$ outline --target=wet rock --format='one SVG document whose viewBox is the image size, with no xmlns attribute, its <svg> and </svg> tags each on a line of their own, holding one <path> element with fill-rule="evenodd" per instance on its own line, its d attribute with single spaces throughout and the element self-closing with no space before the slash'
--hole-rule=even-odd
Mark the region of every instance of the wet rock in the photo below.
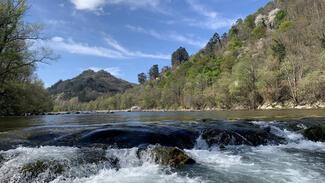
<svg viewBox="0 0 325 183">
<path fill-rule="evenodd" d="M 320 125 L 308 128 L 309 129 L 304 130 L 304 133 L 303 133 L 306 138 L 312 141 L 318 141 L 325 142 L 325 124 L 321 124 L 323 125 Z"/>
<path fill-rule="evenodd" d="M 135 126 L 131 127 L 119 127 L 96 130 L 86 134 L 80 139 L 80 144 L 89 144 L 98 143 L 110 145 L 114 147 L 121 148 L 128 148 L 137 147 L 144 144 L 153 145 L 159 144 L 163 146 L 178 147 L 182 149 L 189 148 L 193 148 L 197 137 L 199 133 L 188 130 L 180 128 L 172 127 L 168 127 L 152 126 L 154 127 L 146 126 Z"/>
<path fill-rule="evenodd" d="M 2 166 L 5 161 L 5 159 L 0 153 L 0 168 Z"/>
<path fill-rule="evenodd" d="M 31 181 L 35 179 L 41 174 L 47 174 L 42 177 L 46 177 L 47 182 L 48 181 L 54 180 L 56 177 L 64 172 L 64 165 L 63 163 L 58 161 L 42 160 L 38 160 L 35 162 L 29 163 L 24 165 L 21 169 L 21 173 L 23 174 L 26 181 Z"/>
<path fill-rule="evenodd" d="M 175 167 L 186 165 L 194 164 L 195 162 L 195 160 L 194 160 L 187 155 L 184 151 L 178 148 L 174 147 L 155 146 L 150 148 L 146 151 L 149 152 L 149 153 L 150 158 L 155 162 L 161 165 Z"/>
<path fill-rule="evenodd" d="M 76 158 L 77 156 L 76 162 L 79 164 L 96 164 L 96 165 L 100 164 L 104 164 L 108 167 L 112 168 L 119 169 L 119 159 L 116 157 L 108 157 L 106 156 L 106 152 L 104 149 L 94 148 L 84 148 L 77 151 L 77 153 Z"/>
<path fill-rule="evenodd" d="M 202 138 L 206 141 L 209 146 L 218 145 L 222 147 L 226 145 L 245 145 L 254 146 L 270 144 L 277 144 L 284 143 L 285 139 L 282 138 L 275 135 L 270 132 L 270 128 L 261 128 L 258 126 L 250 123 L 244 122 L 219 122 L 214 125 L 212 125 L 203 131 Z"/>
</svg>

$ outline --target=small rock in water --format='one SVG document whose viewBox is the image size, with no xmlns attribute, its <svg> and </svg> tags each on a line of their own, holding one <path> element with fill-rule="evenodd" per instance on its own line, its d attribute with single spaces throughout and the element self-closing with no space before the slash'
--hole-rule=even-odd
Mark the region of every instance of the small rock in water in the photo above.
<svg viewBox="0 0 325 183">
<path fill-rule="evenodd" d="M 119 159 L 116 157 L 106 157 L 106 153 L 105 149 L 95 148 L 83 148 L 79 150 L 78 149 L 76 162 L 78 162 L 78 164 L 102 164 L 100 163 L 107 165 L 107 166 L 112 168 L 119 169 Z"/>
<path fill-rule="evenodd" d="M 214 145 L 219 145 L 221 149 L 228 145 L 245 145 L 254 146 L 270 144 L 279 144 L 284 142 L 284 139 L 273 134 L 271 132 L 270 128 L 261 128 L 258 126 L 244 122 L 235 123 L 219 122 L 217 125 L 211 126 L 204 130 L 202 134 L 202 137 L 207 143 L 210 147 Z"/>
<path fill-rule="evenodd" d="M 325 142 L 325 124 L 317 126 L 316 126 L 309 128 L 305 130 L 304 131 L 304 136 L 308 139 L 312 141 L 318 141 Z"/>
<path fill-rule="evenodd" d="M 148 149 L 150 158 L 156 163 L 160 164 L 161 165 L 175 167 L 192 164 L 196 163 L 195 160 L 194 160 L 190 157 L 182 150 L 178 148 L 174 147 L 155 146 L 153 147 Z"/>
</svg>

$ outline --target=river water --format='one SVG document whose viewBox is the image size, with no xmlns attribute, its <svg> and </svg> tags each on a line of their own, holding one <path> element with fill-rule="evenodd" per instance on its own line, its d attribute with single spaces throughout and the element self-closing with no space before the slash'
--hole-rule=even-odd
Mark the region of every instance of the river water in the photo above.
<svg viewBox="0 0 325 183">
<path fill-rule="evenodd" d="M 307 127 L 319 124 L 325 124 L 325 110 L 288 110 L 286 111 L 214 112 L 176 112 L 93 114 L 23 117 L 0 118 L 0 182 L 35 182 L 116 183 L 192 183 L 208 182 L 245 183 L 281 182 L 304 183 L 321 183 L 325 181 L 325 143 L 306 140 L 300 132 Z M 256 128 L 269 128 L 271 134 L 284 140 L 279 143 L 268 143 L 256 146 L 244 144 L 226 144 L 223 148 L 219 144 L 211 145 L 202 136 L 202 130 L 212 127 L 226 126 L 224 129 L 241 128 L 241 123 Z M 178 168 L 159 165 L 149 158 L 139 157 L 138 151 L 142 144 L 150 144 L 154 145 L 159 142 L 163 146 L 176 146 L 183 149 L 189 156 L 195 160 L 196 164 L 182 166 Z M 218 121 L 210 122 L 201 119 L 213 119 Z"/>
</svg>

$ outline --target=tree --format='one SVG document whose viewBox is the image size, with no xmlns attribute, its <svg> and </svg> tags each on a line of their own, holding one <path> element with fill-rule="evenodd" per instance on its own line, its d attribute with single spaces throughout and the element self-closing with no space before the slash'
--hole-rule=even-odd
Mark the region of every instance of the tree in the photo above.
<svg viewBox="0 0 325 183">
<path fill-rule="evenodd" d="M 245 24 L 248 28 L 253 29 L 255 28 L 255 16 L 254 15 L 250 15 L 248 16 L 247 16 L 245 20 Z"/>
<path fill-rule="evenodd" d="M 0 61 L 0 79 L 0 85 L 4 85 L 6 81 L 17 78 L 25 78 L 32 74 L 34 68 L 37 63 L 43 62 L 47 59 L 51 59 L 52 57 L 51 51 L 43 47 L 31 50 L 30 48 L 36 45 L 32 45 L 34 41 L 41 39 L 39 35 L 40 29 L 40 25 L 32 24 L 28 24 L 23 21 L 23 17 L 26 12 L 26 4 L 25 0 L 8 0 L 6 1 L 1 1 L 0 4 Z"/>
<path fill-rule="evenodd" d="M 274 43 L 271 48 L 275 57 L 277 57 L 278 61 L 281 62 L 283 61 L 286 56 L 286 48 L 284 44 L 280 41 L 278 40 L 274 40 Z"/>
<path fill-rule="evenodd" d="M 38 47 L 34 44 L 37 40 L 41 39 L 39 35 L 41 26 L 34 24 L 29 24 L 23 21 L 23 18 L 27 9 L 26 0 L 5 0 L 0 2 L 0 110 L 0 115 L 20 115 L 27 112 L 33 112 L 42 111 L 44 107 L 38 103 L 50 101 L 49 96 L 45 94 L 43 96 L 41 93 L 46 92 L 39 82 L 33 77 L 33 72 L 37 63 L 43 63 L 48 59 L 53 59 L 51 51 L 43 47 Z M 35 101 L 35 96 L 39 96 L 39 101 Z M 40 95 L 35 95 L 36 93 Z M 36 108 L 38 106 L 38 111 Z"/>
<path fill-rule="evenodd" d="M 155 65 L 154 65 L 150 68 L 149 72 L 149 76 L 151 80 L 157 80 L 155 79 L 159 78 L 159 68 L 157 64 Z"/>
<path fill-rule="evenodd" d="M 146 82 L 147 78 L 146 74 L 145 73 L 141 73 L 139 74 L 138 75 L 138 81 L 140 84 L 144 84 Z"/>
<path fill-rule="evenodd" d="M 189 55 L 185 48 L 181 47 L 175 51 L 172 55 L 172 67 L 175 67 L 180 65 L 188 61 L 189 59 Z"/>
<path fill-rule="evenodd" d="M 208 54 L 212 54 L 219 49 L 222 48 L 222 41 L 218 33 L 215 33 L 211 39 L 210 39 L 205 48 L 205 49 L 207 53 Z"/>
</svg>

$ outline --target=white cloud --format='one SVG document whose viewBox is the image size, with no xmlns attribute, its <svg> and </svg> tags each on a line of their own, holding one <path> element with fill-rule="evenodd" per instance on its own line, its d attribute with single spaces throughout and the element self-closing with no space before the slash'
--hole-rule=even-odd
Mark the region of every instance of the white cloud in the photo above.
<svg viewBox="0 0 325 183">
<path fill-rule="evenodd" d="M 218 12 L 210 10 L 210 9 L 202 4 L 201 4 L 196 0 L 186 0 L 186 1 L 189 5 L 193 11 L 194 11 L 198 14 L 204 17 L 204 19 L 192 19 L 188 18 L 183 20 L 188 23 L 190 26 L 194 26 L 203 27 L 214 30 L 221 28 L 230 26 L 235 23 L 236 19 L 232 19 L 226 18 L 219 14 Z"/>
<path fill-rule="evenodd" d="M 133 31 L 149 35 L 157 39 L 164 40 L 170 40 L 183 43 L 194 46 L 199 47 L 203 47 L 207 41 L 198 38 L 192 37 L 194 36 L 183 35 L 173 32 L 162 33 L 151 29 L 145 29 L 142 27 L 138 26 L 126 25 L 127 28 Z"/>
<path fill-rule="evenodd" d="M 46 42 L 48 42 L 48 46 L 52 48 L 57 50 L 64 51 L 74 54 L 86 55 L 102 57 L 109 58 L 126 58 L 121 53 L 115 50 L 107 48 L 93 46 L 89 46 L 88 44 L 79 43 L 75 42 L 72 40 L 65 40 L 64 38 L 60 37 L 54 37 L 50 40 Z"/>
<path fill-rule="evenodd" d="M 107 36 L 105 39 L 106 43 L 110 46 L 116 50 L 117 50 L 123 55 L 127 57 L 145 58 L 160 59 L 170 59 L 170 55 L 160 54 L 152 54 L 144 53 L 140 51 L 132 51 L 127 49 L 122 46 L 115 40 L 110 37 Z"/>
<path fill-rule="evenodd" d="M 106 0 L 71 0 L 71 1 L 75 6 L 76 9 L 81 10 L 96 10 L 105 4 Z"/>
<path fill-rule="evenodd" d="M 161 54 L 149 54 L 138 51 L 132 51 L 127 49 L 122 46 L 115 40 L 109 37 L 105 38 L 105 40 L 111 48 L 92 46 L 91 46 L 87 44 L 81 43 L 76 42 L 72 40 L 67 40 L 61 37 L 53 37 L 51 40 L 43 41 L 38 44 L 41 44 L 47 46 L 55 50 L 63 51 L 68 52 L 74 54 L 94 56 L 101 57 L 118 59 L 139 58 L 163 59 L 169 59 L 170 57 L 169 55 Z"/>
<path fill-rule="evenodd" d="M 100 9 L 104 6 L 107 5 L 122 5 L 130 7 L 131 9 L 144 8 L 158 8 L 161 2 L 161 0 L 70 0 L 75 6 L 76 9 L 81 10 L 87 10 L 92 11 Z"/>
<path fill-rule="evenodd" d="M 111 74 L 117 77 L 121 77 L 122 76 L 121 71 L 122 70 L 118 67 L 112 67 L 104 68 L 94 67 L 90 67 L 85 70 L 89 69 L 94 71 L 97 72 L 101 70 L 103 70 L 110 73 Z"/>
</svg>

